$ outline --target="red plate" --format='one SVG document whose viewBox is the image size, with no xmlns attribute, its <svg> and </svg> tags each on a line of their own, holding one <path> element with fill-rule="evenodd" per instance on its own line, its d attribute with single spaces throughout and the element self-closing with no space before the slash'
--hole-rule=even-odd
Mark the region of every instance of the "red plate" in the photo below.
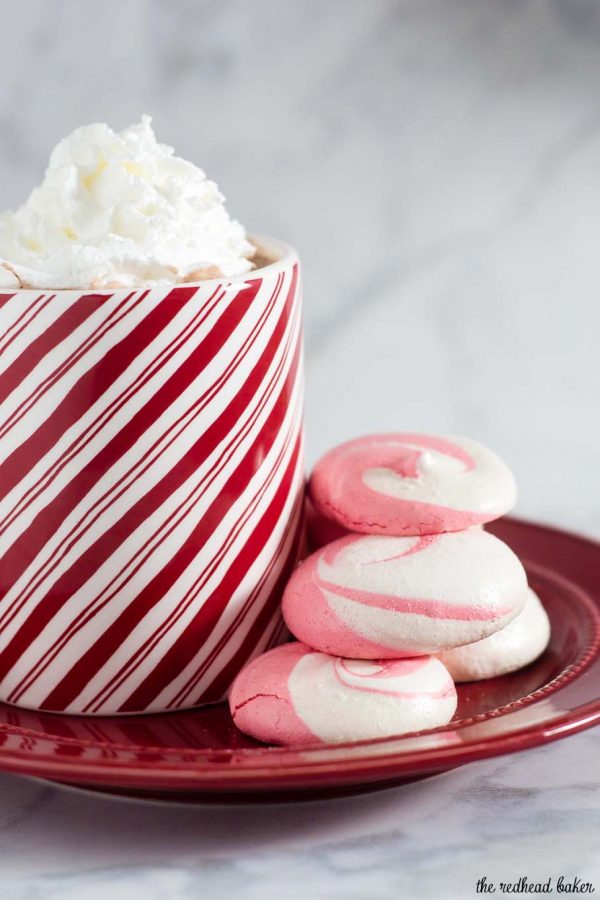
<svg viewBox="0 0 600 900">
<path fill-rule="evenodd" d="M 404 737 L 299 750 L 264 747 L 238 733 L 224 705 L 191 712 L 138 717 L 82 718 L 36 713 L 0 705 L 0 769 L 117 793 L 173 800 L 249 800 L 259 795 L 262 800 L 313 796 L 365 789 L 412 780 L 483 758 L 533 747 L 600 723 L 600 544 L 552 528 L 505 518 L 491 529 L 509 543 L 525 562 L 532 586 L 539 594 L 551 618 L 553 638 L 543 658 L 517 674 L 460 687 L 457 717 L 450 726 Z"/>
</svg>

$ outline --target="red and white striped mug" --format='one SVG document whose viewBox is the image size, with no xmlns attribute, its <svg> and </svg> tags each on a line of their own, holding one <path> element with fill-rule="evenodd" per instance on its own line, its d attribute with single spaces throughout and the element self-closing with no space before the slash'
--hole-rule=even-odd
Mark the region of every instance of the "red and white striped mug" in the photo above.
<svg viewBox="0 0 600 900">
<path fill-rule="evenodd" d="M 234 676 L 249 658 L 281 639 L 279 603 L 282 587 L 296 558 L 302 538 L 302 359 L 298 260 L 293 250 L 275 241 L 263 241 L 271 263 L 244 276 L 166 288 L 44 292 L 28 290 L 0 294 L 0 700 L 30 708 L 82 714 L 114 714 L 187 708 L 222 699 Z"/>
</svg>

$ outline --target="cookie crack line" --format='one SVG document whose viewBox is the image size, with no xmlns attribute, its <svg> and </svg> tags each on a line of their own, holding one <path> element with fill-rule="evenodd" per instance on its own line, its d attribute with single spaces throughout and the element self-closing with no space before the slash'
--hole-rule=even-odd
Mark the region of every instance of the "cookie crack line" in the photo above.
<svg viewBox="0 0 600 900">
<path fill-rule="evenodd" d="M 347 527 L 358 526 L 362 524 L 359 520 L 353 520 L 343 514 L 337 506 L 327 502 L 319 502 L 318 505 L 315 501 L 315 505 L 317 509 L 321 508 L 333 513 L 340 519 L 344 519 L 343 525 Z M 378 522 L 365 522 L 364 524 L 368 527 L 386 528 L 387 526 Z"/>
<path fill-rule="evenodd" d="M 393 526 L 375 521 L 356 520 L 352 519 L 345 515 L 340 509 L 330 502 L 324 501 L 317 502 L 313 500 L 314 505 L 318 512 L 320 509 L 334 514 L 334 520 L 337 519 L 342 525 L 350 530 L 357 527 L 363 527 L 390 530 Z M 393 535 L 390 536 L 401 536 L 403 537 L 420 536 L 411 534 Z M 420 527 L 426 527 L 427 521 L 416 523 Z M 458 512 L 465 513 L 469 511 L 459 509 Z M 423 502 L 422 505 L 426 506 L 431 505 Z M 432 532 L 432 534 L 437 534 L 437 532 Z"/>
<path fill-rule="evenodd" d="M 245 700 L 237 704 L 232 710 L 232 716 L 247 705 L 255 700 L 262 698 L 266 698 L 270 699 L 281 700 L 282 698 L 276 694 L 272 693 L 258 693 L 253 695 Z"/>
<path fill-rule="evenodd" d="M 317 502 L 313 500 L 317 510 L 322 509 L 335 514 L 339 518 L 345 519 L 344 524 L 353 525 L 359 525 L 362 523 L 358 520 L 350 519 L 349 517 L 344 515 L 340 509 L 332 503 L 328 503 L 325 501 L 321 501 Z M 380 522 L 366 522 L 365 524 L 370 528 L 384 528 L 387 527 Z"/>
</svg>

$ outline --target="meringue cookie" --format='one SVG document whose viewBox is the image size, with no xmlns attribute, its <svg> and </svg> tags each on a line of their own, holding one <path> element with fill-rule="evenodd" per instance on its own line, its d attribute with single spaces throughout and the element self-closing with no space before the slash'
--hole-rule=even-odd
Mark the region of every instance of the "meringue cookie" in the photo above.
<svg viewBox="0 0 600 900">
<path fill-rule="evenodd" d="M 306 530 L 308 541 L 308 545 L 311 550 L 316 550 L 334 541 L 347 536 L 351 533 L 341 525 L 317 512 L 307 497 L 305 503 Z"/>
<path fill-rule="evenodd" d="M 338 446 L 321 458 L 313 470 L 309 484 L 309 493 L 316 510 L 350 531 L 371 534 L 407 535 L 440 533 L 460 530 L 496 519 L 510 510 L 516 501 L 516 485 L 510 470 L 500 458 L 489 449 L 470 439 L 439 437 L 417 434 L 400 433 L 367 436 Z"/>
<path fill-rule="evenodd" d="M 496 537 L 478 528 L 439 535 L 406 537 L 352 536 L 333 542 L 310 556 L 295 570 L 283 594 L 283 615 L 289 629 L 295 637 L 318 650 L 340 656 L 367 659 L 397 658 L 424 655 L 482 639 L 506 626 L 523 608 L 527 594 L 527 579 L 522 564 L 510 548 Z"/>
<path fill-rule="evenodd" d="M 444 651 L 436 655 L 447 667 L 455 681 L 460 682 L 474 681 L 501 676 L 525 667 L 539 657 L 547 647 L 550 636 L 550 622 L 539 598 L 533 590 L 529 588 L 525 605 L 521 612 L 504 628 L 490 636 L 479 641 Z"/>
<path fill-rule="evenodd" d="M 345 742 L 388 737 L 448 724 L 454 714 L 457 700 L 454 684 L 442 663 L 434 657 L 378 662 L 337 658 L 314 651 L 300 643 L 291 643 L 273 649 L 254 660 L 238 675 L 230 691 L 229 702 L 234 723 L 241 731 L 263 742 L 292 745 Z"/>
</svg>

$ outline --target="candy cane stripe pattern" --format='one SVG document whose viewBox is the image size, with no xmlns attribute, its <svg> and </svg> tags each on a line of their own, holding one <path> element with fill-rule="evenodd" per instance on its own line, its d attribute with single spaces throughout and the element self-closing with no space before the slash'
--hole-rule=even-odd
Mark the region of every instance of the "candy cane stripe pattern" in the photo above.
<svg viewBox="0 0 600 900">
<path fill-rule="evenodd" d="M 280 260 L 245 276 L 174 287 L 95 293 L 70 290 L 44 294 L 24 290 L 0 295 L 0 700 L 31 708 L 101 715 L 186 708 L 222 699 L 241 666 L 282 636 L 279 605 L 284 581 L 300 551 L 302 529 L 302 369 L 299 272 L 294 252 L 277 244 Z"/>
<path fill-rule="evenodd" d="M 284 745 L 303 745 L 325 743 L 338 743 L 395 736 L 448 724 L 455 712 L 457 700 L 454 684 L 443 664 L 432 656 L 417 659 L 374 661 L 337 658 L 313 650 L 299 642 L 276 647 L 254 660 L 239 674 L 230 691 L 229 702 L 233 719 L 238 729 L 260 741 Z"/>
<path fill-rule="evenodd" d="M 439 656 L 450 672 L 454 680 L 460 682 L 475 681 L 504 675 L 527 666 L 541 655 L 547 647 L 550 636 L 550 624 L 548 616 L 535 592 L 529 588 L 526 603 L 522 611 L 503 629 L 480 641 L 444 651 Z"/>
<path fill-rule="evenodd" d="M 478 527 L 461 532 L 407 538 L 353 535 L 329 544 L 306 559 L 295 571 L 284 592 L 283 614 L 289 629 L 297 639 L 318 650 L 338 656 L 367 659 L 399 658 L 423 655 L 482 639 L 506 626 L 523 608 L 527 594 L 527 579 L 522 564 L 506 544 Z"/>
<path fill-rule="evenodd" d="M 461 530 L 496 519 L 510 510 L 516 501 L 516 485 L 510 470 L 495 453 L 471 439 L 437 437 L 418 434 L 400 433 L 368 436 L 338 446 L 321 458 L 313 470 L 309 485 L 309 493 L 316 510 L 350 531 L 369 534 L 402 535 L 434 534 Z"/>
</svg>

